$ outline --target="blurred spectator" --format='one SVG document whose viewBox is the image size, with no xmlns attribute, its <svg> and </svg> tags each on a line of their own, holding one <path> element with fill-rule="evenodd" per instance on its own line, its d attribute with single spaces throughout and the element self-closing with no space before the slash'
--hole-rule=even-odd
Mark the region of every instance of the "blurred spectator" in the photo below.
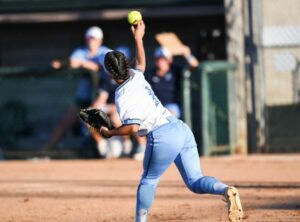
<svg viewBox="0 0 300 222">
<path fill-rule="evenodd" d="M 80 108 L 85 108 L 90 106 L 92 101 L 92 90 L 93 86 L 91 77 L 90 72 L 99 73 L 100 67 L 99 68 L 98 58 L 101 54 L 106 52 L 108 48 L 102 45 L 103 39 L 103 32 L 99 27 L 93 26 L 88 29 L 85 34 L 86 46 L 78 48 L 72 53 L 68 62 L 60 60 L 56 60 L 52 61 L 52 66 L 55 70 L 63 67 L 67 65 L 73 69 L 82 68 L 88 70 L 81 78 L 79 82 L 76 94 L 75 103 L 68 111 L 65 115 L 62 120 L 57 126 L 54 130 L 44 148 L 47 149 L 53 148 L 70 128 L 78 121 L 78 112 Z"/>
<path fill-rule="evenodd" d="M 122 125 L 121 121 L 119 118 L 116 107 L 114 102 L 115 92 L 118 85 L 115 82 L 108 74 L 104 73 L 101 77 L 99 92 L 99 96 L 98 97 L 93 104 L 93 107 L 101 109 L 108 113 L 113 122 L 116 127 Z M 144 137 L 140 137 L 136 136 L 138 146 L 136 150 L 132 151 L 133 145 L 129 137 L 123 137 L 123 148 L 122 154 L 125 156 L 129 156 L 133 152 L 134 159 L 142 159 L 139 151 L 144 149 L 146 145 L 146 140 Z M 112 149 L 118 149 L 118 147 L 108 146 L 108 141 L 104 139 L 98 134 L 95 138 L 97 142 L 100 155 L 105 157 L 110 155 L 108 153 L 118 153 Z M 125 54 L 130 62 L 131 56 L 131 51 L 129 47 L 123 45 L 116 48 L 116 50 L 121 52 Z"/>
<path fill-rule="evenodd" d="M 124 45 L 119 45 L 121 46 L 116 47 L 116 49 L 114 50 L 122 52 L 128 59 L 130 62 L 132 58 L 132 55 L 131 50 L 128 46 Z"/>
<path fill-rule="evenodd" d="M 153 89 L 155 93 L 165 107 L 174 115 L 179 118 L 181 114 L 179 103 L 179 94 L 178 96 L 179 91 L 178 78 L 182 70 L 182 67 L 173 64 L 173 57 L 171 53 L 167 48 L 163 47 L 157 47 L 154 53 L 155 67 L 151 69 L 147 78 Z M 181 54 L 186 60 L 189 66 L 193 67 L 197 67 L 199 64 L 198 60 L 191 54 L 191 50 L 188 46 L 184 46 L 181 50 Z"/>
</svg>

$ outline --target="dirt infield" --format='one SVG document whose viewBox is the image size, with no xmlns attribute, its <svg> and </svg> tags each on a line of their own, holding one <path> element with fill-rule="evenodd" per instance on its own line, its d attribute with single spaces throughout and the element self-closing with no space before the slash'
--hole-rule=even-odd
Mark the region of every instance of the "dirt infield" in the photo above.
<svg viewBox="0 0 300 222">
<path fill-rule="evenodd" d="M 135 194 L 142 169 L 142 163 L 129 160 L 94 160 L 92 161 L 27 161 L 5 162 L 0 163 L 0 222 L 11 222 L 70 221 L 124 222 L 134 222 Z M 201 163 L 205 174 L 215 176 L 224 181 L 239 187 L 246 214 L 246 222 L 300 222 L 300 154 L 284 156 L 263 156 L 202 158 Z M 191 222 L 195 221 L 212 222 L 222 222 L 227 220 L 225 204 L 219 196 L 204 195 L 200 196 L 193 194 L 186 189 L 175 167 L 173 165 L 162 178 L 158 189 L 155 203 L 151 211 L 150 222 L 168 221 L 177 222 Z"/>
</svg>

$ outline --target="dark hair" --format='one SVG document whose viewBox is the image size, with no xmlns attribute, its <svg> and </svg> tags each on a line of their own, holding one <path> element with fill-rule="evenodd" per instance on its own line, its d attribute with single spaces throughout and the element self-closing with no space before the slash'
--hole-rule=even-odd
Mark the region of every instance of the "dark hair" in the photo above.
<svg viewBox="0 0 300 222">
<path fill-rule="evenodd" d="M 124 80 L 125 80 L 129 78 L 129 63 L 126 57 L 122 52 L 116 51 L 113 51 L 109 52 L 105 55 L 104 64 L 107 71 L 112 75 L 113 79 Z"/>
</svg>

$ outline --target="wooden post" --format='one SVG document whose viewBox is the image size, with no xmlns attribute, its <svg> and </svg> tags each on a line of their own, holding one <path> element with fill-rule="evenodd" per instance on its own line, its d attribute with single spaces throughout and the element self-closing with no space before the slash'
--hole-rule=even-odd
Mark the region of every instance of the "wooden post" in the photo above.
<svg viewBox="0 0 300 222">
<path fill-rule="evenodd" d="M 227 37 L 227 52 L 228 60 L 233 63 L 237 64 L 236 78 L 236 96 L 237 94 L 236 103 L 235 115 L 236 117 L 236 144 L 234 150 L 235 153 L 243 154 L 247 154 L 247 108 L 246 85 L 245 64 L 244 57 L 245 53 L 244 40 L 244 14 L 243 12 L 244 8 L 243 6 L 245 2 L 242 0 L 224 0 L 225 10 L 226 23 Z"/>
</svg>

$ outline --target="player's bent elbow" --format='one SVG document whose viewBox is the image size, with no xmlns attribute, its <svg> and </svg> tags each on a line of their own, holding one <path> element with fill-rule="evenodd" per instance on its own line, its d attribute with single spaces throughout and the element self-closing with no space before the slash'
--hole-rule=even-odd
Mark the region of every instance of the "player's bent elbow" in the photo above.
<svg viewBox="0 0 300 222">
<path fill-rule="evenodd" d="M 135 124 L 130 125 L 131 127 L 130 134 L 133 135 L 137 133 L 139 129 L 139 125 Z"/>
<path fill-rule="evenodd" d="M 143 74 L 145 72 L 146 66 L 144 65 L 136 65 L 135 68 L 136 69 L 142 72 Z"/>
</svg>

